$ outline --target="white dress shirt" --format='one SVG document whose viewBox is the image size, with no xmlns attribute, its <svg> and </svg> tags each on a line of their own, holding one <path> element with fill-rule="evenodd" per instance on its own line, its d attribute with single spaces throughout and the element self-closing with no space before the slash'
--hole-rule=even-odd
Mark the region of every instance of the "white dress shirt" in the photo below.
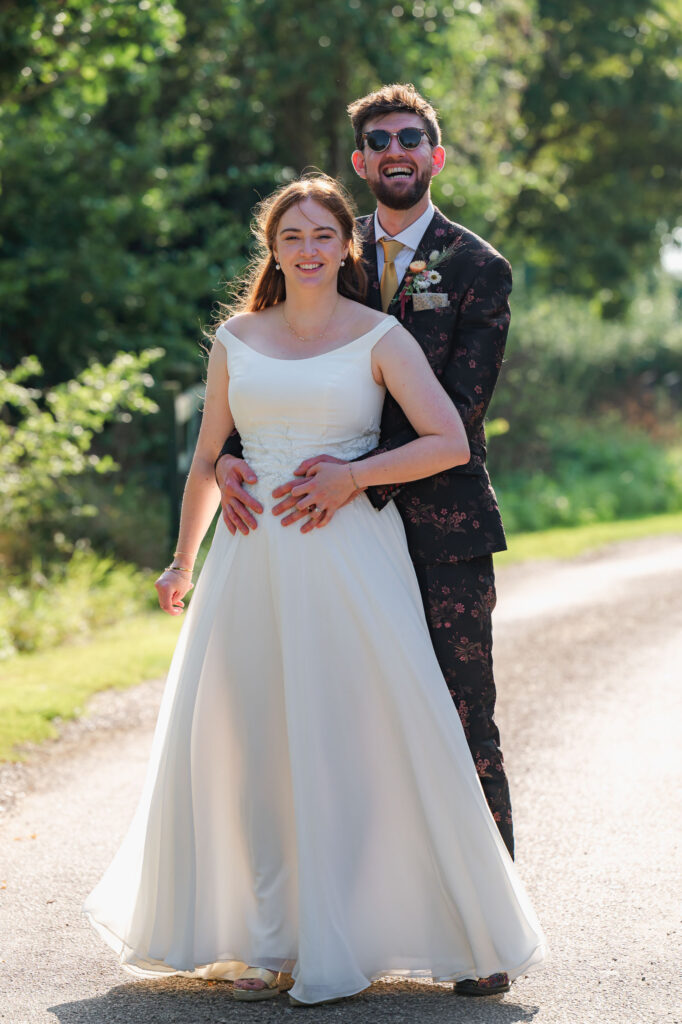
<svg viewBox="0 0 682 1024">
<path fill-rule="evenodd" d="M 434 206 L 430 200 L 428 207 L 420 217 L 401 232 L 395 236 L 390 236 L 383 228 L 380 223 L 377 210 L 374 215 L 374 222 L 377 256 L 378 276 L 380 281 L 383 272 L 384 260 L 383 247 L 379 244 L 380 238 L 395 239 L 405 246 L 395 258 L 395 264 L 398 281 L 400 283 L 409 265 L 434 214 Z"/>
</svg>

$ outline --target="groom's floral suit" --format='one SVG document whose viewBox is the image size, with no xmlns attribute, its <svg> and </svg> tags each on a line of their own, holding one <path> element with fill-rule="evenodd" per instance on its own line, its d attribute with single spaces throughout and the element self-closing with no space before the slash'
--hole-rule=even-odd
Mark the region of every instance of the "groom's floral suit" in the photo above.
<svg viewBox="0 0 682 1024">
<path fill-rule="evenodd" d="M 501 367 L 510 318 L 508 299 L 512 285 L 510 264 L 483 239 L 443 216 L 437 208 L 412 260 L 428 263 L 434 254 L 448 253 L 436 266 L 442 279 L 428 290 L 446 296 L 447 305 L 418 310 L 411 295 L 400 305 L 401 284 L 388 312 L 395 314 L 421 345 L 434 372 L 458 408 L 466 429 L 472 456 L 467 464 L 413 483 L 368 488 L 369 499 L 378 510 L 392 497 L 404 522 L 410 552 L 418 576 L 428 622 L 437 657 L 460 716 L 488 803 L 509 851 L 513 854 L 513 833 L 510 800 L 494 713 L 496 695 L 492 667 L 491 613 L 496 601 L 492 553 L 507 548 L 496 498 L 487 473 L 484 419 Z M 417 436 L 397 403 L 388 394 L 383 410 L 379 451 L 394 449 Z M 369 279 L 368 305 L 381 309 L 373 215 L 357 220 L 363 244 L 363 259 Z"/>
<path fill-rule="evenodd" d="M 488 803 L 509 851 L 514 855 L 510 799 L 494 716 L 496 694 L 492 668 L 491 614 L 496 601 L 492 553 L 507 548 L 496 499 L 485 467 L 486 447 L 483 421 L 500 370 L 510 318 L 508 299 L 511 288 L 510 264 L 484 240 L 443 216 L 437 208 L 412 261 L 429 262 L 432 253 L 447 251 L 447 258 L 437 265 L 442 280 L 428 290 L 447 295 L 447 306 L 416 311 L 411 296 L 402 305 L 397 295 L 390 309 L 421 344 L 432 368 L 462 415 L 472 455 L 468 464 L 419 481 L 368 489 L 368 498 L 378 510 L 393 498 L 404 522 L 410 554 L 414 562 L 436 655 L 461 719 Z M 390 450 L 411 441 L 416 435 L 397 403 L 387 394 L 383 412 L 378 451 Z M 373 216 L 357 219 L 369 280 L 367 304 L 381 310 Z M 233 432 L 220 453 L 242 456 L 240 438 Z"/>
</svg>

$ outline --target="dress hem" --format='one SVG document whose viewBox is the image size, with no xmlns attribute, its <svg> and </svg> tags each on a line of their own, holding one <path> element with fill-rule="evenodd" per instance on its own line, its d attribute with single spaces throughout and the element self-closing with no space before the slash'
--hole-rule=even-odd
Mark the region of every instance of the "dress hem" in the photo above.
<svg viewBox="0 0 682 1024">
<path fill-rule="evenodd" d="M 435 983 L 455 983 L 463 980 L 476 979 L 498 973 L 506 973 L 511 980 L 544 967 L 547 960 L 547 948 L 545 943 L 539 943 L 521 963 L 511 967 L 500 964 L 483 975 L 479 975 L 473 965 L 447 974 L 435 974 L 430 968 L 388 968 L 375 971 L 368 977 L 367 984 L 351 992 L 334 994 L 333 998 L 348 998 L 364 990 L 379 979 L 390 977 L 431 981 Z M 126 972 L 138 977 L 195 976 L 197 972 L 206 970 L 214 965 L 223 963 L 248 964 L 247 960 L 233 954 L 217 957 L 210 961 L 188 967 L 173 965 L 161 960 L 140 960 L 146 967 L 134 962 L 124 962 L 122 949 L 129 948 L 134 956 L 134 952 L 121 937 L 100 922 L 88 911 L 83 909 L 84 915 L 106 944 L 117 953 L 120 967 Z M 281 959 L 286 966 L 268 969 L 291 973 L 297 962 L 294 958 L 256 957 L 255 959 L 274 961 Z M 207 977 L 207 980 L 235 980 L 228 978 Z M 248 966 L 262 966 L 257 963 Z"/>
</svg>

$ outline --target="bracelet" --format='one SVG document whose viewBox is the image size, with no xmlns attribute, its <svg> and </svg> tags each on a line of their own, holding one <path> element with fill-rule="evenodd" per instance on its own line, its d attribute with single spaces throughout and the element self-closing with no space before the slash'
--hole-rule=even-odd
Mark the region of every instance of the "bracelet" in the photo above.
<svg viewBox="0 0 682 1024">
<path fill-rule="evenodd" d="M 182 555 L 187 555 L 191 557 L 192 557 L 189 552 L 185 552 L 181 551 L 177 550 L 179 551 L 175 551 L 173 556 L 174 558 L 178 557 Z"/>
<path fill-rule="evenodd" d="M 164 572 L 169 571 L 184 573 L 188 573 L 191 577 L 193 570 L 187 567 L 168 565 L 170 566 L 165 567 Z"/>
<path fill-rule="evenodd" d="M 362 490 L 357 483 L 352 468 L 351 463 L 347 463 L 348 468 L 351 476 L 351 479 L 356 490 Z"/>
</svg>

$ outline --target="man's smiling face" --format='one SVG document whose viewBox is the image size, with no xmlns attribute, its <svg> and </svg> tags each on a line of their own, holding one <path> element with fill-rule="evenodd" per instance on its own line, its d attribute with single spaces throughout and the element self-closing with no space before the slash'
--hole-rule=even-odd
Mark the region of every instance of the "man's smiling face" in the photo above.
<svg viewBox="0 0 682 1024">
<path fill-rule="evenodd" d="M 364 139 L 363 149 L 354 151 L 352 159 L 354 168 L 360 177 L 364 178 L 378 201 L 389 208 L 403 211 L 417 204 L 427 192 L 432 177 L 442 169 L 446 153 L 441 146 L 432 147 L 426 135 L 422 135 L 421 142 L 416 149 L 404 150 L 395 135 L 391 138 L 389 146 L 381 152 L 374 152 Z M 427 127 L 421 117 L 411 112 L 398 111 L 369 119 L 363 126 L 364 133 L 379 128 L 393 133 L 407 127 L 423 129 Z"/>
</svg>

